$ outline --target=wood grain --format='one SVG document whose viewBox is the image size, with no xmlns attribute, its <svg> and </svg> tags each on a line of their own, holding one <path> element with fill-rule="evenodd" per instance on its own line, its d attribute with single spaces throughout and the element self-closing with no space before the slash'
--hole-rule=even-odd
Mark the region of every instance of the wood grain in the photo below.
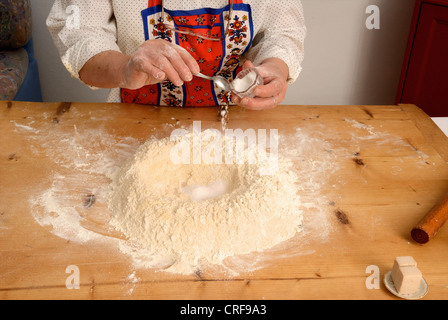
<svg viewBox="0 0 448 320">
<path fill-rule="evenodd" d="M 396 299 L 382 284 L 383 277 L 391 269 L 396 256 L 413 255 L 430 287 L 426 299 L 448 299 L 448 229 L 443 227 L 429 244 L 422 246 L 412 241 L 409 231 L 448 190 L 448 140 L 427 115 L 414 106 L 283 106 L 264 112 L 249 111 L 237 107 L 231 108 L 229 126 L 236 128 L 277 128 L 283 133 L 292 133 L 299 128 L 311 132 L 331 145 L 342 155 L 339 170 L 328 176 L 328 184 L 323 191 L 329 201 L 321 209 L 328 213 L 330 236 L 324 241 L 300 237 L 289 247 L 276 255 L 259 269 L 230 275 L 219 268 L 212 268 L 190 275 L 178 275 L 151 269 L 136 268 L 129 257 L 107 241 L 76 242 L 57 235 L 37 222 L 29 198 L 33 195 L 53 186 L 55 173 L 68 174 L 73 169 L 60 165 L 71 160 L 66 158 L 78 150 L 51 154 L 53 143 L 65 147 L 63 139 L 70 134 L 105 132 L 118 143 L 112 145 L 101 143 L 86 150 L 80 150 L 73 163 L 82 158 L 101 159 L 101 154 L 114 151 L 127 136 L 142 143 L 152 135 L 164 137 L 174 128 L 200 119 L 203 127 L 219 128 L 216 109 L 176 109 L 114 104 L 0 102 L 0 196 L 0 299 L 286 299 Z M 95 185 L 73 186 L 73 201 L 82 213 L 92 210 L 85 227 L 106 233 L 112 238 L 121 236 L 106 228 L 103 212 L 107 210 L 94 195 Z M 371 265 L 379 266 L 381 289 L 366 289 L 366 268 Z M 80 290 L 68 290 L 66 267 L 77 265 L 80 271 Z M 382 134 L 372 140 L 369 130 Z M 107 179 L 99 179 L 98 183 L 107 183 Z M 61 133 L 60 141 L 54 136 Z M 85 174 L 86 181 L 92 178 Z"/>
</svg>

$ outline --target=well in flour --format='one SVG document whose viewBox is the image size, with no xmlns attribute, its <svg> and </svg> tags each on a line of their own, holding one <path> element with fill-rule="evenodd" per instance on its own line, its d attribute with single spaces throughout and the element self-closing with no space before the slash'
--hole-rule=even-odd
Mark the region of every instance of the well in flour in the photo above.
<svg viewBox="0 0 448 320">
<path fill-rule="evenodd" d="M 204 186 L 198 185 L 192 185 L 186 186 L 181 188 L 182 192 L 188 194 L 192 200 L 196 201 L 200 201 L 215 198 L 220 196 L 226 193 L 227 187 L 226 183 L 222 179 L 217 179 L 219 180 L 213 181 L 209 184 Z"/>
</svg>

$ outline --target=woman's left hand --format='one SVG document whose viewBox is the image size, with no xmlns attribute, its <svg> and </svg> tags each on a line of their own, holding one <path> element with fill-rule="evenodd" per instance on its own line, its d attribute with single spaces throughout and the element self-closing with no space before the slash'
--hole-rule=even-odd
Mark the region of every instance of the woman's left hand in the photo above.
<svg viewBox="0 0 448 320">
<path fill-rule="evenodd" d="M 276 58 L 269 58 L 256 68 L 264 80 L 264 85 L 256 87 L 254 91 L 255 97 L 253 98 L 240 98 L 234 94 L 232 96 L 232 102 L 248 109 L 255 110 L 264 110 L 274 108 L 280 104 L 284 100 L 288 86 L 287 81 L 289 74 L 289 68 L 283 60 Z M 247 68 L 253 68 L 254 66 L 251 61 L 246 61 L 243 66 L 243 70 Z"/>
</svg>

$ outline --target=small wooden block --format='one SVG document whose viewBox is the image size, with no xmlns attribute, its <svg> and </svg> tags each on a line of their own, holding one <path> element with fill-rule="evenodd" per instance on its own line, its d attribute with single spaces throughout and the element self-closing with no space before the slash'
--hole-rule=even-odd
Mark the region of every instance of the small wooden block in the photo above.
<svg viewBox="0 0 448 320">
<path fill-rule="evenodd" d="M 401 257 L 396 257 L 394 263 L 391 275 L 392 279 L 397 279 L 401 276 L 399 274 L 401 266 L 402 267 L 417 267 L 417 264 L 413 257 L 409 256 L 399 256 Z"/>
<path fill-rule="evenodd" d="M 415 260 L 412 256 L 399 256 L 401 257 L 396 257 L 395 262 L 398 266 L 403 267 L 408 267 L 412 266 L 416 267 L 417 266 L 417 262 Z"/>
<path fill-rule="evenodd" d="M 413 257 L 405 256 L 407 257 L 396 257 L 392 271 L 392 279 L 394 283 L 395 288 L 399 294 L 406 295 L 410 295 L 416 293 L 419 289 L 422 277 L 422 273 L 420 271 L 417 267 L 417 264 Z"/>
</svg>

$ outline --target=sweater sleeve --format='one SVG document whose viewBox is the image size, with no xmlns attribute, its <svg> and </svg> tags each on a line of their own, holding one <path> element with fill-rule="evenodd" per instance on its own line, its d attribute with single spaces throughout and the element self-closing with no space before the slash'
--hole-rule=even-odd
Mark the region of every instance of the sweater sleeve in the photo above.
<svg viewBox="0 0 448 320">
<path fill-rule="evenodd" d="M 94 56 L 102 52 L 111 50 L 120 52 L 120 48 L 117 44 L 117 30 L 111 0 L 56 0 L 51 10 L 46 22 L 49 31 L 58 50 L 64 65 L 73 77 L 79 79 L 79 72 L 88 60 Z"/>
<path fill-rule="evenodd" d="M 261 26 L 260 31 L 254 39 L 252 47 L 247 53 L 245 58 L 253 61 L 256 66 L 268 58 L 278 58 L 284 61 L 289 67 L 289 76 L 288 83 L 291 84 L 297 80 L 302 69 L 301 65 L 304 59 L 304 43 L 306 35 L 306 28 L 302 5 L 300 0 L 272 0 L 266 1 L 263 10 L 257 10 L 254 19 L 262 19 L 263 22 Z"/>
</svg>

